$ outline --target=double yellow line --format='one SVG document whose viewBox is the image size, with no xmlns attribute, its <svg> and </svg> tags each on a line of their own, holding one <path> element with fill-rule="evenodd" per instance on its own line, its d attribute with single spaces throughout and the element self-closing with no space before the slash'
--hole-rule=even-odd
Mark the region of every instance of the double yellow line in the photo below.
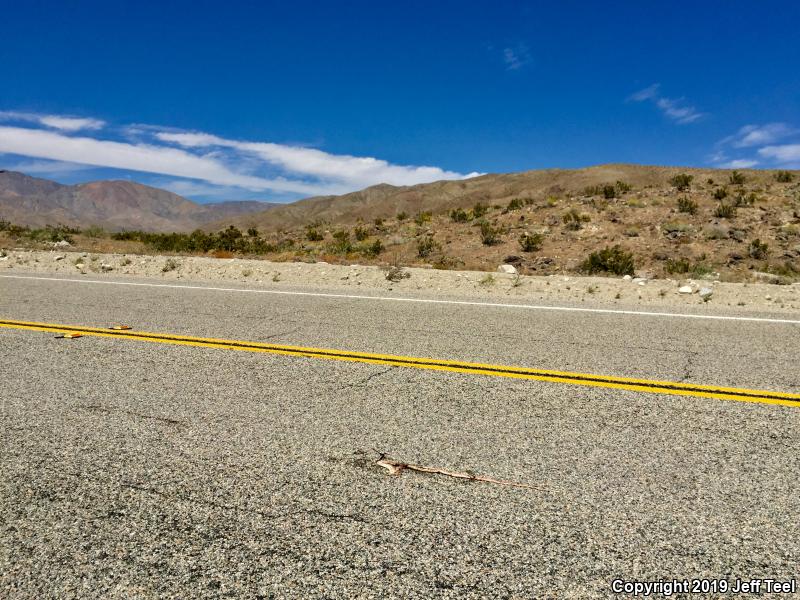
<svg viewBox="0 0 800 600">
<path fill-rule="evenodd" d="M 534 369 L 519 367 L 360 352 L 341 350 L 273 344 L 255 342 L 120 330 L 116 330 L 58 324 L 9 320 L 0 320 L 0 328 L 18 329 L 60 333 L 72 333 L 90 336 L 169 344 L 276 354 L 312 358 L 347 361 L 394 366 L 543 381 L 567 384 L 628 390 L 640 392 L 689 396 L 788 406 L 800 407 L 800 394 L 691 384 L 677 382 L 635 379 L 591 374 Z"/>
</svg>

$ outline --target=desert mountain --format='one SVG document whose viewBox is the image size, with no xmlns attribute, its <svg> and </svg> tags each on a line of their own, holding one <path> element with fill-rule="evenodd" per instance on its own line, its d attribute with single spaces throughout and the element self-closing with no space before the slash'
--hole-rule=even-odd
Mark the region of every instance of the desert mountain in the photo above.
<svg viewBox="0 0 800 600">
<path fill-rule="evenodd" d="M 478 203 L 489 205 L 506 203 L 512 198 L 540 198 L 580 194 L 588 187 L 623 181 L 638 189 L 668 186 L 670 178 L 679 173 L 690 173 L 696 181 L 712 177 L 720 178 L 721 170 L 642 166 L 626 164 L 611 164 L 579 169 L 548 169 L 506 174 L 490 174 L 465 180 L 444 181 L 401 187 L 382 184 L 344 195 L 315 197 L 280 206 L 265 212 L 247 214 L 237 219 L 208 224 L 208 230 L 219 229 L 232 223 L 243 229 L 254 225 L 263 231 L 290 230 L 316 222 L 332 224 L 352 224 L 360 220 L 370 222 L 377 218 L 390 218 L 399 213 L 407 213 L 410 217 L 423 212 L 438 214 L 457 208 L 467 209 Z"/>
<path fill-rule="evenodd" d="M 152 231 L 189 231 L 212 222 L 241 217 L 251 212 L 261 212 L 275 205 L 254 201 L 232 201 L 204 204 L 194 202 L 168 191 L 128 181 L 100 181 L 77 185 L 66 185 L 12 171 L 0 171 L 0 218 L 19 225 L 39 226 L 60 224 L 83 227 L 97 225 L 110 230 L 137 229 Z"/>
</svg>

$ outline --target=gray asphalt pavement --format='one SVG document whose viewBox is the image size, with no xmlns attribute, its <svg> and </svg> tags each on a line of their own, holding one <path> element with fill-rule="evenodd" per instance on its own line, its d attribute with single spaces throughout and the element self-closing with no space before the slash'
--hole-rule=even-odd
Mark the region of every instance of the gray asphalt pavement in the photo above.
<svg viewBox="0 0 800 600">
<path fill-rule="evenodd" d="M 610 598 L 612 580 L 797 577 L 800 560 L 800 408 L 676 396 L 353 363 L 89 337 L 59 341 L 50 334 L 0 328 L 0 596 L 12 598 L 242 597 L 249 598 Z M 4 279 L 0 281 L 0 318 L 100 326 L 123 322 L 145 331 L 314 346 L 800 393 L 800 325 L 372 301 Z M 393 477 L 375 463 L 378 450 L 402 461 L 523 482 L 532 490 L 409 472 Z"/>
</svg>

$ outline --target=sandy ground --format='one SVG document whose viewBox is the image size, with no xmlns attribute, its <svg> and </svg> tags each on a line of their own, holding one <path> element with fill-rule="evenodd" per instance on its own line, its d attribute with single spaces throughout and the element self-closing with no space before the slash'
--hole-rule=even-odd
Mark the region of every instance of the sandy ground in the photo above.
<svg viewBox="0 0 800 600">
<path fill-rule="evenodd" d="M 580 277 L 572 275 L 524 276 L 495 272 L 491 273 L 413 268 L 403 268 L 404 277 L 398 281 L 388 281 L 386 268 L 358 265 L 343 266 L 325 263 L 273 262 L 241 258 L 223 259 L 188 256 L 153 256 L 54 251 L 8 250 L 0 258 L 0 274 L 47 274 L 94 277 L 113 276 L 142 277 L 184 282 L 257 284 L 261 287 L 295 289 L 309 287 L 354 293 L 406 292 L 415 295 L 481 298 L 515 302 L 534 301 L 577 303 L 590 302 L 594 305 L 664 307 L 734 307 L 748 311 L 795 312 L 800 311 L 800 284 L 780 285 L 765 283 L 723 283 L 712 280 L 670 279 L 628 280 L 616 277 Z M 698 292 L 709 287 L 713 293 L 705 302 Z M 680 293 L 679 288 L 689 285 L 694 293 Z"/>
</svg>

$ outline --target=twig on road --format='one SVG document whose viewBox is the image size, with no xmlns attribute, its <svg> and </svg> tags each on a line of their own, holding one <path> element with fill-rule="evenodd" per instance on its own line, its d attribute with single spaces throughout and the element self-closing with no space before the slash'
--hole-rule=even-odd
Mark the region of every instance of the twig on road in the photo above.
<svg viewBox="0 0 800 600">
<path fill-rule="evenodd" d="M 380 455 L 376 463 L 379 466 L 388 470 L 390 475 L 394 476 L 398 476 L 406 469 L 423 473 L 440 475 L 449 477 L 474 481 L 479 481 L 498 485 L 524 488 L 529 489 L 539 489 L 534 486 L 508 480 L 503 480 L 490 477 L 477 475 L 465 472 L 456 472 L 434 467 L 430 467 L 409 463 L 400 462 L 387 456 L 386 453 L 379 453 Z"/>
</svg>

